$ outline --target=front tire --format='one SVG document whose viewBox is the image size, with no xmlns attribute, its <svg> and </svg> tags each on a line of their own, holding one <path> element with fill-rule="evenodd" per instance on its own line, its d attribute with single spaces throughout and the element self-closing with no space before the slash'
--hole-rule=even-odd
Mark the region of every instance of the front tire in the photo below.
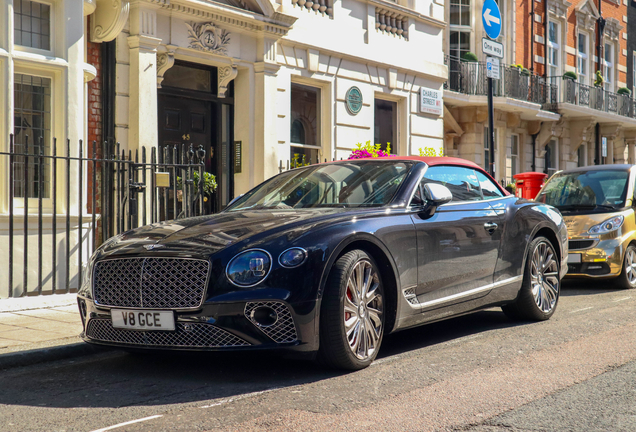
<svg viewBox="0 0 636 432">
<path fill-rule="evenodd" d="M 352 370 L 358 370 L 369 366 L 376 357 L 382 341 L 385 323 L 384 312 L 384 290 L 378 267 L 372 257 L 362 250 L 352 250 L 339 258 L 331 270 L 325 287 L 320 314 L 320 344 L 318 358 L 321 363 L 334 368 Z"/>
<path fill-rule="evenodd" d="M 545 237 L 540 236 L 534 239 L 530 245 L 529 252 L 526 262 L 522 286 L 516 300 L 512 303 L 502 307 L 503 312 L 511 319 L 540 321 L 549 319 L 553 314 L 557 306 L 560 294 L 560 275 L 558 257 L 551 242 Z"/>
<path fill-rule="evenodd" d="M 626 249 L 624 256 L 622 272 L 618 277 L 616 281 L 618 286 L 625 289 L 632 289 L 636 288 L 636 248 L 634 245 L 630 244 Z"/>
</svg>

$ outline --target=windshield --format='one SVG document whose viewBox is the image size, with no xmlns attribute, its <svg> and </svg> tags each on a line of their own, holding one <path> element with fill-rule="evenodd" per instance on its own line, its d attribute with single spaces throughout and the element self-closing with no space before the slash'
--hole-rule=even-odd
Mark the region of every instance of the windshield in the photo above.
<svg viewBox="0 0 636 432">
<path fill-rule="evenodd" d="M 410 162 L 394 162 L 366 160 L 358 160 L 344 163 L 315 165 L 286 172 L 274 177 L 235 202 L 227 211 L 233 211 L 251 209 L 290 209 L 324 207 L 374 207 L 388 204 L 399 187 L 412 166 Z"/>
<path fill-rule="evenodd" d="M 592 210 L 605 211 L 624 207 L 625 203 L 629 175 L 629 171 L 609 170 L 590 170 L 556 174 L 549 181 L 537 197 L 536 201 L 552 205 L 563 211 L 588 211 Z"/>
</svg>

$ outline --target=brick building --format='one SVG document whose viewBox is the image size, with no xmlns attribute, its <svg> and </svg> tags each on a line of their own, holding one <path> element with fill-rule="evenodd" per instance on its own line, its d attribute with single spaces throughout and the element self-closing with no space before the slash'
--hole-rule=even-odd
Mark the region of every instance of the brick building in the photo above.
<svg viewBox="0 0 636 432">
<path fill-rule="evenodd" d="M 564 0 L 501 0 L 502 18 L 512 22 L 504 27 L 509 31 L 500 38 L 505 47 L 505 54 L 502 80 L 495 86 L 496 177 L 508 183 L 515 172 L 535 170 L 551 174 L 557 170 L 598 163 L 635 162 L 636 115 L 633 100 L 626 89 L 633 89 L 633 50 L 628 50 L 628 9 L 634 9 L 626 0 L 582 0 L 571 2 Z M 455 61 L 455 69 L 450 56 L 450 74 L 444 101 L 456 121 L 458 134 L 450 124 L 451 116 L 445 118 L 447 152 L 471 159 L 483 164 L 489 152 L 484 133 L 487 123 L 484 76 L 473 71 L 480 63 L 468 66 L 465 62 Z M 473 50 L 482 62 L 484 57 L 481 51 L 481 5 L 479 0 L 471 9 L 472 18 L 465 27 L 458 25 L 453 0 L 447 16 L 449 21 L 447 54 L 462 53 L 453 34 L 456 29 L 472 35 L 474 41 L 464 49 Z M 535 116 L 527 109 L 538 105 Z M 600 71 L 602 83 L 597 79 L 596 71 Z"/>
</svg>

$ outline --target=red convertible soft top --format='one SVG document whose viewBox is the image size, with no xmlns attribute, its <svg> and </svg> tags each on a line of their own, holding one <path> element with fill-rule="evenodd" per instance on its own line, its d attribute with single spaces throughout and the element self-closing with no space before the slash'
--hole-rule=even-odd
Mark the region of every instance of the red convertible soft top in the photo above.
<svg viewBox="0 0 636 432">
<path fill-rule="evenodd" d="M 435 157 L 413 156 L 390 156 L 388 157 L 377 158 L 380 159 L 405 160 L 421 161 L 425 163 L 430 166 L 439 165 L 452 165 L 463 166 L 471 168 L 476 168 L 481 169 L 481 167 L 475 163 L 465 159 L 452 157 Z"/>
</svg>

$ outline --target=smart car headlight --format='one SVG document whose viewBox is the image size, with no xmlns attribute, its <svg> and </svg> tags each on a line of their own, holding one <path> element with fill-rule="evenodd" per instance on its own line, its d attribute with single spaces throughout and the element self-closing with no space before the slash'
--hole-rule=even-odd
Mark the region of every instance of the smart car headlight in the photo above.
<svg viewBox="0 0 636 432">
<path fill-rule="evenodd" d="M 269 253 L 260 249 L 252 249 L 240 253 L 233 258 L 229 263 L 226 270 L 226 274 L 231 283 L 240 287 L 249 287 L 254 286 L 263 281 L 270 272 L 272 264 L 272 259 Z"/>
<path fill-rule="evenodd" d="M 591 234 L 604 234 L 616 230 L 621 227 L 624 221 L 624 217 L 621 215 L 607 219 L 600 224 L 591 227 L 588 231 Z"/>
<path fill-rule="evenodd" d="M 281 253 L 279 257 L 279 262 L 283 267 L 292 268 L 296 267 L 302 264 L 305 260 L 307 256 L 307 252 L 301 248 L 296 247 L 285 250 Z"/>
</svg>

